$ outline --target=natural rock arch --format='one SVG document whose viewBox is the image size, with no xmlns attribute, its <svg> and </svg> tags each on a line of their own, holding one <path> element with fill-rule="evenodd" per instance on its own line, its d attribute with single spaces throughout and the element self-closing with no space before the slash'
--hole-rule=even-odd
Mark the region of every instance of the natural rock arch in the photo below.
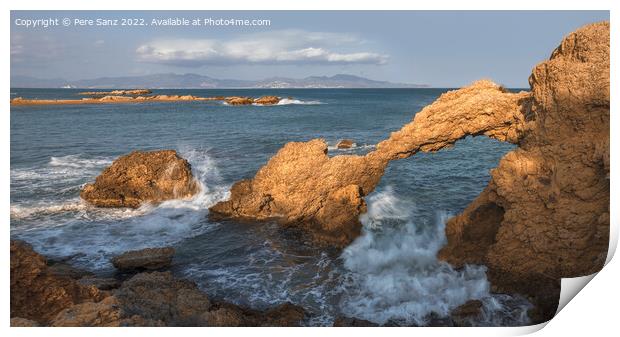
<svg viewBox="0 0 620 337">
<path fill-rule="evenodd" d="M 277 219 L 284 225 L 304 228 L 318 240 L 343 247 L 360 234 L 359 216 L 367 210 L 363 197 L 373 191 L 391 160 L 409 157 L 420 151 L 437 151 L 469 135 L 483 135 L 517 144 L 518 148 L 506 154 L 492 171 L 489 185 L 461 214 L 449 220 L 446 229 L 448 243 L 438 256 L 457 267 L 470 263 L 487 265 L 494 290 L 527 294 L 538 306 L 539 320 L 549 319 L 556 307 L 560 278 L 590 274 L 601 269 L 606 258 L 609 236 L 609 99 L 610 95 L 609 22 L 602 22 L 586 26 L 568 35 L 548 60 L 535 67 L 530 78 L 531 92 L 510 93 L 490 81 L 479 81 L 467 87 L 446 93 L 416 114 L 414 120 L 377 145 L 376 150 L 364 156 L 327 156 L 327 144 L 321 140 L 288 143 L 258 171 L 253 179 L 239 181 L 231 188 L 231 198 L 210 208 L 213 217 L 247 218 L 256 220 Z"/>
</svg>

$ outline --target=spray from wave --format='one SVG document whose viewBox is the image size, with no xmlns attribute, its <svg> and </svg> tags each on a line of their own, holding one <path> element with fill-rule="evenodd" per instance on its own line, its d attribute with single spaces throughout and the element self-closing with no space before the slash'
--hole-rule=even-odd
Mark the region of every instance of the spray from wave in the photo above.
<svg viewBox="0 0 620 337">
<path fill-rule="evenodd" d="M 34 204 L 24 203 L 11 203 L 11 237 L 25 239 L 43 254 L 54 257 L 77 256 L 72 262 L 79 266 L 94 270 L 109 268 L 109 257 L 128 250 L 171 245 L 182 240 L 208 231 L 217 225 L 208 224 L 204 221 L 209 206 L 226 197 L 228 188 L 221 183 L 215 163 L 208 155 L 206 150 L 183 149 L 179 152 L 191 163 L 193 172 L 201 187 L 200 192 L 190 199 L 171 200 L 155 205 L 146 204 L 137 209 L 113 209 L 93 207 L 77 197 L 80 187 L 84 182 L 93 180 L 111 160 L 98 158 L 90 159 L 78 155 L 52 158 L 46 166 L 27 170 L 17 170 L 12 173 L 12 184 L 29 183 L 38 186 L 49 184 L 53 187 L 58 187 L 49 181 L 55 177 L 55 172 L 66 172 L 65 179 L 60 181 L 65 186 L 71 186 L 72 192 L 66 197 L 57 193 Z"/>
<path fill-rule="evenodd" d="M 383 191 L 375 193 L 368 198 L 368 212 L 360 218 L 364 226 L 363 235 L 346 248 L 342 255 L 347 273 L 344 280 L 345 294 L 341 306 L 343 314 L 368 320 L 381 324 L 391 322 L 402 325 L 427 325 L 432 312 L 440 317 L 447 317 L 452 310 L 471 299 L 483 300 L 484 320 L 499 319 L 506 325 L 521 325 L 527 323 L 526 312 L 530 305 L 524 299 L 520 302 L 506 295 L 495 296 L 490 293 L 490 287 L 484 266 L 466 266 L 461 270 L 456 270 L 446 263 L 437 260 L 436 254 L 445 243 L 444 226 L 449 214 L 437 211 L 435 223 L 424 223 L 421 219 L 414 221 L 416 212 L 414 204 L 397 196 L 390 187 Z M 506 309 L 504 304 L 512 300 L 517 302 L 511 310 Z M 492 321 L 471 322 L 475 325 L 495 325 Z"/>
<path fill-rule="evenodd" d="M 305 101 L 301 100 L 287 98 L 283 98 L 275 105 L 317 105 L 324 104 L 324 103 L 314 100 Z"/>
</svg>

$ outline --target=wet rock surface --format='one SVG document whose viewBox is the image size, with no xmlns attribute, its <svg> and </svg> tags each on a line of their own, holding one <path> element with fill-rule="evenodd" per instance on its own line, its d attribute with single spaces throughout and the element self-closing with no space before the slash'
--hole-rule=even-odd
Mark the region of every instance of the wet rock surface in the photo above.
<svg viewBox="0 0 620 337">
<path fill-rule="evenodd" d="M 121 271 L 155 270 L 165 268 L 170 266 L 175 252 L 174 248 L 170 247 L 165 247 L 163 248 L 148 248 L 140 250 L 126 252 L 118 256 L 114 257 L 111 261 L 115 268 Z"/>
<path fill-rule="evenodd" d="M 451 311 L 450 317 L 456 326 L 472 326 L 472 320 L 476 319 L 482 315 L 482 311 L 483 303 L 478 300 L 471 300 Z"/>
<path fill-rule="evenodd" d="M 44 257 L 33 251 L 29 245 L 20 241 L 11 241 L 11 326 L 110 326 L 300 326 L 305 316 L 304 309 L 286 302 L 267 310 L 256 310 L 245 308 L 227 302 L 213 302 L 192 281 L 176 278 L 169 272 L 145 272 L 137 274 L 119 284 L 109 287 L 111 291 L 101 291 L 94 285 L 109 284 L 109 279 L 83 278 L 77 281 L 65 275 L 55 275 L 50 272 Z"/>
<path fill-rule="evenodd" d="M 334 327 L 378 327 L 379 325 L 375 323 L 365 320 L 361 319 L 342 316 L 336 318 L 333 324 Z"/>
<path fill-rule="evenodd" d="M 96 178 L 95 182 L 85 185 L 80 194 L 81 198 L 96 206 L 103 207 L 125 207 L 136 208 L 145 202 L 159 202 L 171 199 L 187 198 L 197 193 L 199 188 L 192 174 L 190 164 L 173 150 L 162 150 L 149 152 L 136 151 L 118 158 Z"/>
<path fill-rule="evenodd" d="M 344 140 L 340 140 L 336 145 L 336 148 L 341 149 L 347 149 L 352 148 L 355 144 L 355 142 L 353 140 L 349 139 L 342 139 Z"/>
</svg>

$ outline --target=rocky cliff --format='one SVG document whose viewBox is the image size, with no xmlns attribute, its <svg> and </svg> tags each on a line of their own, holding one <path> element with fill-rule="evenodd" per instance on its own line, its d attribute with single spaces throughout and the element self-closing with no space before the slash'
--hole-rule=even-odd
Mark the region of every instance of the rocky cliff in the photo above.
<svg viewBox="0 0 620 337">
<path fill-rule="evenodd" d="M 531 92 L 511 93 L 489 81 L 479 81 L 467 87 L 446 93 L 416 114 L 414 120 L 377 145 L 376 150 L 364 156 L 346 155 L 328 157 L 326 143 L 321 140 L 287 143 L 252 179 L 239 181 L 232 187 L 230 199 L 211 207 L 211 216 L 261 220 L 276 219 L 284 225 L 303 228 L 320 242 L 343 246 L 351 242 L 360 232 L 359 215 L 367 210 L 363 196 L 373 191 L 390 161 L 409 157 L 420 151 L 437 151 L 465 137 L 482 135 L 517 144 L 518 148 L 505 156 L 491 173 L 491 181 L 481 194 L 461 215 L 449 220 L 446 231 L 448 243 L 439 256 L 458 267 L 471 263 L 488 265 L 491 282 L 497 291 L 518 292 L 530 295 L 541 311 L 541 319 L 548 318 L 557 304 L 559 278 L 588 274 L 600 270 L 606 257 L 609 225 L 609 22 L 602 22 L 586 26 L 567 36 L 548 60 L 535 67 L 530 78 Z"/>
</svg>

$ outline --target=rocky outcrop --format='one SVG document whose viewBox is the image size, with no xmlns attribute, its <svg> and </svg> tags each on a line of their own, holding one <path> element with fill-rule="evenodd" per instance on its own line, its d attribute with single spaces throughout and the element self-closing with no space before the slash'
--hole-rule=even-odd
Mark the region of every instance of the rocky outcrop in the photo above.
<svg viewBox="0 0 620 337">
<path fill-rule="evenodd" d="M 586 26 L 567 36 L 547 61 L 535 67 L 530 78 L 531 92 L 512 93 L 489 81 L 479 81 L 467 87 L 446 93 L 416 114 L 414 120 L 377 145 L 376 150 L 364 156 L 326 156 L 326 143 L 316 139 L 305 143 L 287 143 L 251 180 L 243 180 L 232 186 L 230 199 L 211 207 L 212 216 L 256 219 L 277 219 L 285 225 L 303 228 L 321 241 L 344 246 L 359 234 L 358 216 L 366 210 L 363 197 L 375 188 L 389 161 L 409 157 L 420 151 L 438 151 L 467 136 L 483 135 L 519 145 L 517 149 L 502 158 L 485 190 L 461 214 L 448 222 L 446 232 L 448 244 L 438 255 L 457 267 L 470 263 L 488 265 L 488 274 L 495 291 L 527 294 L 536 305 L 538 321 L 549 319 L 557 306 L 560 278 L 586 275 L 600 270 L 606 258 L 609 236 L 609 90 L 609 22 L 602 22 Z"/>
<path fill-rule="evenodd" d="M 213 302 L 191 281 L 176 278 L 169 272 L 145 272 L 134 276 L 108 292 L 101 292 L 91 284 L 98 282 L 93 280 L 87 285 L 81 284 L 84 278 L 77 281 L 67 276 L 59 276 L 49 273 L 45 258 L 33 251 L 29 245 L 20 241 L 11 241 L 11 326 L 80 326 L 84 327 L 101 326 L 293 326 L 299 326 L 305 317 L 304 309 L 289 303 L 284 303 L 273 308 L 262 311 L 244 308 L 227 302 Z"/>
<path fill-rule="evenodd" d="M 351 155 L 327 156 L 327 142 L 318 139 L 307 142 L 292 142 L 287 144 L 259 170 L 253 179 L 240 181 L 232 186 L 230 199 L 219 203 L 210 208 L 212 218 L 226 217 L 261 220 L 274 219 L 280 221 L 283 225 L 303 228 L 313 236 L 316 241 L 342 247 L 348 244 L 359 235 L 361 227 L 358 217 L 367 210 L 363 197 L 374 190 L 390 160 L 411 156 L 419 151 L 436 151 L 452 144 L 468 135 L 485 134 L 502 140 L 517 141 L 519 131 L 523 124 L 523 117 L 520 103 L 530 97 L 528 93 L 509 93 L 499 86 L 489 81 L 479 81 L 468 87 L 443 94 L 437 101 L 416 114 L 414 121 L 392 135 L 389 139 L 378 144 L 377 149 L 364 156 Z"/>
<path fill-rule="evenodd" d="M 263 105 L 272 105 L 277 104 L 280 102 L 280 98 L 276 96 L 262 96 L 262 97 L 255 99 L 253 103 Z"/>
<path fill-rule="evenodd" d="M 103 207 L 127 207 L 136 208 L 145 202 L 159 202 L 170 199 L 187 198 L 197 193 L 199 187 L 192 175 L 190 164 L 184 159 L 178 156 L 174 149 L 148 152 L 135 151 L 116 160 L 97 177 L 94 183 L 86 184 L 80 194 L 81 198 L 96 206 Z"/>
<path fill-rule="evenodd" d="M 124 95 L 130 96 L 147 95 L 152 93 L 152 91 L 148 89 L 132 89 L 128 90 L 122 90 L 102 91 L 79 92 L 78 95 L 95 96 L 106 96 L 110 95 L 115 96 L 126 96 Z"/>
<path fill-rule="evenodd" d="M 98 301 L 106 297 L 105 293 L 92 286 L 82 286 L 70 277 L 58 275 L 51 272 L 47 264 L 46 258 L 36 253 L 28 243 L 20 241 L 11 241 L 10 248 L 10 272 L 11 294 L 10 298 L 11 316 L 34 321 L 40 324 L 47 324 L 63 309 L 85 301 Z"/>
<path fill-rule="evenodd" d="M 355 142 L 353 140 L 349 139 L 342 139 L 344 140 L 340 140 L 336 145 L 336 148 L 339 149 L 347 149 L 352 148 L 355 144 Z"/>
<path fill-rule="evenodd" d="M 162 248 L 149 248 L 126 252 L 118 256 L 114 257 L 111 261 L 114 267 L 122 271 L 149 270 L 155 270 L 169 267 L 175 252 L 174 248 L 170 247 L 166 247 Z"/>
<path fill-rule="evenodd" d="M 254 99 L 250 97 L 246 97 L 230 96 L 232 97 L 227 97 L 225 98 L 225 102 L 229 105 L 249 105 L 254 103 Z"/>
<path fill-rule="evenodd" d="M 599 23 L 584 27 L 566 37 L 548 60 L 535 67 L 530 78 L 531 98 L 524 107 L 524 116 L 527 120 L 527 129 L 519 143 L 519 148 L 505 156 L 491 173 L 492 178 L 485 190 L 462 214 L 450 220 L 447 225 L 448 244 L 440 253 L 440 257 L 457 266 L 469 263 L 488 265 L 490 279 L 497 291 L 517 291 L 531 294 L 539 293 L 534 300 L 545 302 L 549 312 L 554 312 L 557 300 L 546 299 L 541 289 L 553 289 L 562 277 L 575 277 L 593 273 L 601 269 L 606 258 L 609 236 L 609 97 L 610 93 L 609 62 L 609 23 Z"/>
<path fill-rule="evenodd" d="M 264 105 L 273 105 L 279 102 L 281 98 L 274 96 L 265 96 L 257 98 L 233 96 L 229 97 L 218 96 L 212 97 L 202 97 L 190 95 L 157 95 L 145 96 L 141 93 L 136 94 L 128 93 L 133 91 L 122 91 L 98 92 L 85 92 L 79 94 L 94 96 L 94 97 L 78 99 L 26 99 L 22 97 L 17 97 L 10 100 L 10 104 L 15 106 L 38 105 L 94 104 L 119 103 L 165 102 L 202 101 L 223 101 L 230 105 L 249 105 L 253 104 Z"/>
</svg>

